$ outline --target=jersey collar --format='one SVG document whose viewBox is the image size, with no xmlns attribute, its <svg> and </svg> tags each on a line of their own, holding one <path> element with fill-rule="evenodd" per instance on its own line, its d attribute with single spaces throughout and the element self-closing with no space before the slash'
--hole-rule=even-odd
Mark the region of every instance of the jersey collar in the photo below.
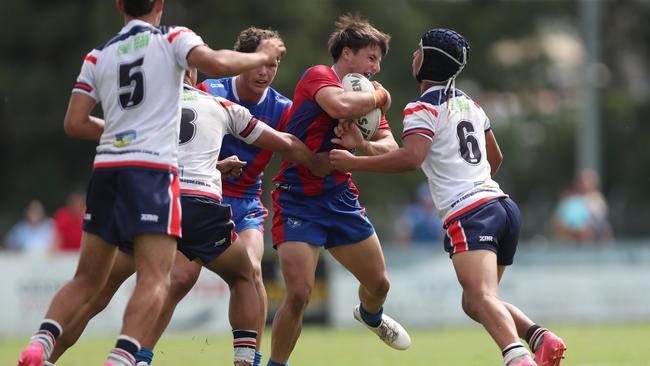
<svg viewBox="0 0 650 366">
<path fill-rule="evenodd" d="M 251 104 L 249 103 L 241 100 L 239 96 L 238 97 L 237 86 L 236 81 L 239 76 L 235 76 L 230 79 L 230 80 L 232 87 L 233 94 L 236 99 L 239 103 L 240 104 Z M 264 90 L 264 91 L 261 97 L 258 102 L 253 104 L 254 105 L 258 105 L 262 104 L 264 100 L 265 100 L 269 90 L 270 86 Z"/>
</svg>

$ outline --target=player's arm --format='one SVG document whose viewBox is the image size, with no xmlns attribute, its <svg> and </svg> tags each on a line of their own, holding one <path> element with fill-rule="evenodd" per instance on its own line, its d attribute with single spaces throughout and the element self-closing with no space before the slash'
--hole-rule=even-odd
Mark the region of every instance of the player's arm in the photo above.
<svg viewBox="0 0 650 366">
<path fill-rule="evenodd" d="M 244 53 L 225 49 L 219 50 L 214 50 L 205 45 L 197 46 L 190 51 L 187 57 L 189 64 L 196 67 L 207 75 L 216 77 L 239 74 L 253 68 L 272 63 L 281 58 L 286 52 L 286 48 L 281 40 L 274 38 L 261 41 L 255 53 Z"/>
<path fill-rule="evenodd" d="M 376 108 L 381 108 L 385 114 L 384 108 L 388 108 L 390 104 L 390 95 L 387 90 L 382 87 L 378 87 L 374 92 L 345 91 L 341 88 L 333 86 L 327 86 L 318 90 L 315 95 L 315 99 L 318 105 L 331 117 L 337 119 L 355 118 L 366 114 Z"/>
<path fill-rule="evenodd" d="M 418 169 L 427 156 L 431 144 L 431 140 L 415 134 L 403 138 L 403 147 L 402 147 L 384 154 L 369 156 L 354 156 L 349 151 L 336 149 L 329 152 L 330 162 L 335 169 L 341 171 L 351 171 L 358 170 L 385 173 L 395 173 L 409 171 Z"/>
<path fill-rule="evenodd" d="M 271 128 L 265 128 L 260 135 L 253 143 L 257 147 L 277 153 L 281 154 L 283 158 L 289 161 L 306 166 L 314 175 L 322 177 L 326 176 L 331 172 L 332 168 L 329 163 L 328 155 L 324 154 L 316 154 L 309 149 L 305 144 L 296 137 L 290 134 L 277 131 Z"/>
<path fill-rule="evenodd" d="M 386 153 L 398 149 L 399 147 L 390 129 L 379 129 L 375 134 L 370 141 L 364 139 L 359 129 L 353 121 L 347 121 L 338 124 L 334 130 L 337 137 L 330 141 L 349 150 L 356 149 L 365 155 L 377 155 Z"/>
<path fill-rule="evenodd" d="M 103 119 L 95 117 L 90 115 L 96 104 L 96 100 L 83 93 L 72 93 L 64 120 L 64 130 L 68 136 L 80 139 L 93 140 L 99 140 L 104 130 L 105 123 Z"/>
<path fill-rule="evenodd" d="M 486 144 L 487 158 L 490 165 L 491 171 L 491 176 L 495 176 L 503 160 L 503 156 L 494 134 L 491 129 L 485 132 Z"/>
</svg>

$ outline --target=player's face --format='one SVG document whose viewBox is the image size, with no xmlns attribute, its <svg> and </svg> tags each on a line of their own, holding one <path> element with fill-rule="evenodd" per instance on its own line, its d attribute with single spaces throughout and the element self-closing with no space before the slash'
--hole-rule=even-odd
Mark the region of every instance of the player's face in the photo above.
<svg viewBox="0 0 650 366">
<path fill-rule="evenodd" d="M 423 57 L 422 50 L 419 46 L 414 52 L 413 55 L 412 69 L 413 77 L 417 79 L 417 75 L 421 67 L 423 61 Z"/>
<path fill-rule="evenodd" d="M 343 60 L 346 64 L 347 68 L 352 72 L 360 73 L 370 79 L 377 73 L 380 71 L 380 66 L 382 59 L 381 47 L 374 45 L 359 49 L 355 54 L 351 49 L 345 47 L 343 55 Z"/>
<path fill-rule="evenodd" d="M 239 76 L 243 82 L 243 86 L 256 95 L 261 94 L 270 86 L 277 72 L 279 64 L 279 60 L 276 60 L 275 62 L 255 68 L 243 73 Z"/>
</svg>

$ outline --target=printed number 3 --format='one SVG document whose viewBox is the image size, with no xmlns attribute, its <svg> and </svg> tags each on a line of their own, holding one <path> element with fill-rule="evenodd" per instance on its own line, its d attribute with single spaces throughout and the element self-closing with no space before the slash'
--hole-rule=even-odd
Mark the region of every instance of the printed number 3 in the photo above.
<svg viewBox="0 0 650 366">
<path fill-rule="evenodd" d="M 482 156 L 478 141 L 475 137 L 476 133 L 472 124 L 468 121 L 461 121 L 457 127 L 457 134 L 459 141 L 460 153 L 463 159 L 470 164 L 475 165 L 481 161 Z"/>
<path fill-rule="evenodd" d="M 131 63 L 119 65 L 119 83 L 120 91 L 125 90 L 119 94 L 120 105 L 125 109 L 134 107 L 141 103 L 144 98 L 144 74 L 140 67 L 141 67 L 145 58 L 141 58 Z"/>
<path fill-rule="evenodd" d="M 196 133 L 196 127 L 195 122 L 197 119 L 197 114 L 194 110 L 187 108 L 182 108 L 182 109 L 179 140 L 179 144 L 185 144 L 191 141 L 194 137 Z"/>
</svg>

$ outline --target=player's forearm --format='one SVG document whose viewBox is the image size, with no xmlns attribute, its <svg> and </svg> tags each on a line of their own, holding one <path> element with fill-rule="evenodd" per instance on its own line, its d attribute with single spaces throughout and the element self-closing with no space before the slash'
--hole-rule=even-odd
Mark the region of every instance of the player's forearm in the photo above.
<svg viewBox="0 0 650 366">
<path fill-rule="evenodd" d="M 405 149 L 397 149 L 384 154 L 372 156 L 356 156 L 352 165 L 352 170 L 358 170 L 382 173 L 397 173 L 410 171 L 418 169 L 420 165 L 417 160 L 412 157 Z"/>
<path fill-rule="evenodd" d="M 364 141 L 364 145 L 358 148 L 364 155 L 370 155 L 368 156 L 384 154 L 396 150 L 400 147 L 399 146 L 391 135 L 387 135 L 375 141 Z"/>
<path fill-rule="evenodd" d="M 221 50 L 202 49 L 191 52 L 189 62 L 207 75 L 214 77 L 219 77 L 235 75 L 242 73 L 248 70 L 265 64 L 268 60 L 268 56 L 261 53 L 244 53 L 228 50 Z"/>
<path fill-rule="evenodd" d="M 331 117 L 338 119 L 346 119 L 355 118 L 366 114 L 375 108 L 375 99 L 372 93 L 344 92 L 336 96 L 335 103 L 332 103 L 331 108 L 327 108 L 326 111 Z"/>
</svg>

